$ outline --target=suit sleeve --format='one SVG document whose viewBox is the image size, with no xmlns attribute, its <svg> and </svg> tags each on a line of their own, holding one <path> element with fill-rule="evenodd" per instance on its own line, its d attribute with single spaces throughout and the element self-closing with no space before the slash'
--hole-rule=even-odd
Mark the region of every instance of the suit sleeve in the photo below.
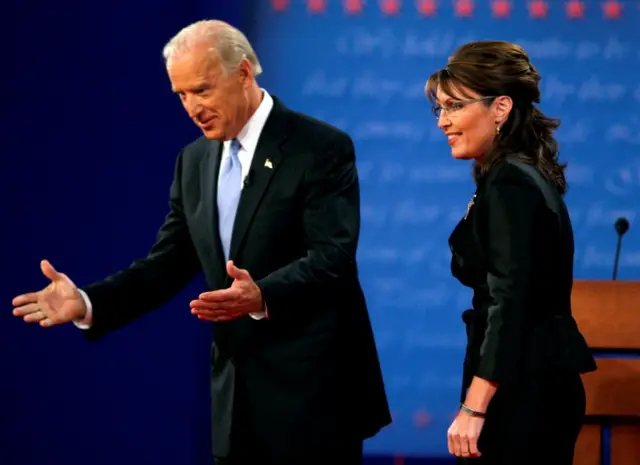
<svg viewBox="0 0 640 465">
<path fill-rule="evenodd" d="M 181 181 L 182 173 L 182 155 L 178 155 L 174 178 L 170 190 L 169 211 L 152 247 L 146 258 L 135 261 L 125 270 L 118 272 L 102 281 L 83 288 L 92 304 L 93 310 L 93 321 L 90 329 L 84 330 L 86 336 L 90 339 L 95 339 L 128 323 L 161 306 L 172 298 L 189 283 L 201 267 L 189 234 L 183 210 Z"/>
<path fill-rule="evenodd" d="M 525 181 L 511 180 L 497 180 L 487 187 L 487 222 L 488 268 L 487 281 L 492 302 L 488 310 L 488 318 L 484 341 L 480 350 L 480 363 L 476 376 L 499 384 L 513 374 L 521 356 L 521 344 L 525 327 L 525 310 L 529 295 L 534 250 L 532 246 L 535 216 L 542 199 L 539 191 Z"/>
<path fill-rule="evenodd" d="M 265 302 L 269 309 L 269 319 L 277 319 L 279 312 L 286 308 L 304 308 L 304 303 L 317 298 L 326 299 L 328 293 L 341 291 L 348 278 L 357 276 L 356 255 L 360 224 L 360 202 L 359 185 L 353 144 L 350 138 L 347 137 L 333 145 L 321 155 L 316 156 L 314 166 L 307 172 L 303 204 L 303 221 L 307 252 L 305 256 L 271 273 L 257 282 Z"/>
</svg>

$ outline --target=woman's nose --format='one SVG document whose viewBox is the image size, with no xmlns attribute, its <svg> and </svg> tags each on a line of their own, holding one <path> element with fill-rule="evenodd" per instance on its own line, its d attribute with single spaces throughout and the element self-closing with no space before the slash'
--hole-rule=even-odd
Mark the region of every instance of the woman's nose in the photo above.
<svg viewBox="0 0 640 465">
<path fill-rule="evenodd" d="M 449 126 L 450 126 L 451 123 L 449 119 L 446 115 L 446 112 L 442 111 L 439 115 L 437 124 L 440 129 L 443 129 Z"/>
</svg>

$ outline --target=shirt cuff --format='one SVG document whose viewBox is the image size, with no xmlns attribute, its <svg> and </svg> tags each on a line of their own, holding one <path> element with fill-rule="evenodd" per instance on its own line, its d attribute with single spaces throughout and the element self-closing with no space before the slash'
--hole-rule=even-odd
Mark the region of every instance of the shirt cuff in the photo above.
<svg viewBox="0 0 640 465">
<path fill-rule="evenodd" d="M 249 314 L 254 320 L 268 319 L 268 309 L 266 303 L 264 303 L 264 311 L 251 313 Z"/>
<path fill-rule="evenodd" d="M 92 306 L 91 302 L 88 296 L 82 289 L 78 289 L 79 292 L 83 299 L 85 303 L 86 309 L 86 313 L 84 319 L 78 319 L 73 321 L 74 325 L 80 329 L 89 329 L 91 326 L 93 321 Z"/>
</svg>

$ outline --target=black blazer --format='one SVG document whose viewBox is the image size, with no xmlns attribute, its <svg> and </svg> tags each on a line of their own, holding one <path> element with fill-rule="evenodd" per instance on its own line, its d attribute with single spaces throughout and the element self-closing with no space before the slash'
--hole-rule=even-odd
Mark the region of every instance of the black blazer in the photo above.
<svg viewBox="0 0 640 465">
<path fill-rule="evenodd" d="M 457 225 L 449 239 L 452 256 L 452 273 L 460 282 L 474 289 L 473 308 L 464 312 L 463 318 L 467 326 L 468 343 L 465 360 L 463 388 L 467 388 L 473 376 L 500 383 L 509 383 L 552 371 L 587 372 L 595 370 L 595 362 L 571 314 L 571 293 L 573 277 L 574 242 L 570 218 L 561 194 L 533 166 L 527 165 L 512 156 L 492 167 L 479 183 L 467 216 Z"/>
<path fill-rule="evenodd" d="M 269 310 L 269 318 L 257 321 L 248 316 L 235 321 L 214 324 L 212 355 L 213 444 L 215 456 L 227 455 L 232 420 L 257 447 L 268 447 L 276 456 L 314 450 L 346 438 L 361 439 L 374 435 L 391 420 L 367 308 L 358 277 L 356 254 L 360 224 L 359 186 L 353 143 L 348 135 L 324 123 L 289 110 L 274 97 L 274 107 L 266 123 L 252 161 L 250 183 L 243 189 L 236 217 L 230 254 L 237 266 L 247 269 L 260 288 Z M 91 340 L 120 327 L 168 302 L 201 270 L 211 290 L 230 286 L 218 234 L 216 190 L 222 143 L 201 138 L 184 148 L 178 157 L 170 193 L 170 210 L 147 257 L 105 280 L 85 288 L 94 308 L 94 324 L 87 334 Z"/>
</svg>

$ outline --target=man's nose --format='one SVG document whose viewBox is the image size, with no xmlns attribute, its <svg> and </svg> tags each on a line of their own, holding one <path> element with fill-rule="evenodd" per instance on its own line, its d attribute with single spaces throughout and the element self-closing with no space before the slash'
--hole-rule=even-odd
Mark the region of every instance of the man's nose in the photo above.
<svg viewBox="0 0 640 465">
<path fill-rule="evenodd" d="M 196 97 L 194 96 L 186 95 L 184 101 L 184 106 L 186 110 L 191 118 L 195 118 L 199 114 L 201 107 Z"/>
</svg>

